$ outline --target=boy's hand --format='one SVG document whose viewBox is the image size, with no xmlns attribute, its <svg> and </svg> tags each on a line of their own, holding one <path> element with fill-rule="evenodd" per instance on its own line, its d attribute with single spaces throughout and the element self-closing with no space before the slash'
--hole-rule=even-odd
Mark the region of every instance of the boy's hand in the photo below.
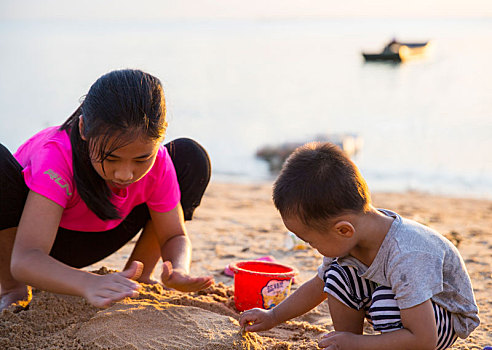
<svg viewBox="0 0 492 350">
<path fill-rule="evenodd" d="M 172 288 L 179 291 L 188 292 L 192 292 L 201 290 L 207 288 L 212 285 L 214 281 L 212 276 L 200 277 L 192 277 L 182 271 L 173 269 L 172 263 L 169 261 L 165 261 L 163 264 L 163 270 L 161 276 L 161 280 L 163 284 L 167 287 Z"/>
<path fill-rule="evenodd" d="M 239 323 L 242 328 L 247 332 L 255 332 L 267 330 L 275 327 L 278 323 L 275 317 L 273 310 L 266 310 L 258 308 L 254 308 L 246 311 L 241 314 L 239 319 Z"/>
<path fill-rule="evenodd" d="M 95 305 L 93 306 L 104 308 L 109 306 L 113 303 L 128 297 L 137 297 L 139 294 L 138 290 L 141 286 L 131 279 L 138 279 L 143 269 L 143 265 L 141 262 L 133 261 L 129 268 L 121 272 L 104 275 L 91 275 L 91 278 L 84 292 L 84 296 L 90 304 Z"/>
<path fill-rule="evenodd" d="M 353 333 L 347 332 L 340 332 L 334 331 L 323 335 L 322 339 L 318 343 L 318 347 L 322 349 L 329 350 L 355 349 L 359 347 L 354 342 L 357 336 Z"/>
</svg>

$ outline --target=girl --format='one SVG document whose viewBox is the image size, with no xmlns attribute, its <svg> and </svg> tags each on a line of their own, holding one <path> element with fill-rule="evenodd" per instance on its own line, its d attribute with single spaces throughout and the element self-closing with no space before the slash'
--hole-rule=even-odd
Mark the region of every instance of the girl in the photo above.
<svg viewBox="0 0 492 350">
<path fill-rule="evenodd" d="M 165 101 L 160 80 L 139 70 L 121 70 L 111 72 L 101 77 L 93 84 L 81 105 L 61 127 L 52 127 L 39 132 L 21 146 L 13 156 L 0 144 L 0 310 L 18 301 L 24 306 L 30 302 L 31 294 L 28 285 L 57 293 L 79 295 L 95 306 L 104 307 L 124 298 L 138 296 L 139 283 L 158 283 L 151 278 L 157 260 L 164 259 L 161 282 L 167 287 L 182 291 L 196 291 L 209 287 L 213 282 L 212 277 L 191 277 L 189 273 L 191 258 L 191 246 L 183 220 L 191 220 L 194 210 L 199 204 L 210 178 L 210 161 L 204 149 L 191 139 L 180 139 L 162 146 L 167 124 L 165 116 Z M 116 251 L 134 237 L 142 228 L 143 230 L 123 272 L 106 275 L 98 275 L 77 269 L 97 262 Z"/>
</svg>

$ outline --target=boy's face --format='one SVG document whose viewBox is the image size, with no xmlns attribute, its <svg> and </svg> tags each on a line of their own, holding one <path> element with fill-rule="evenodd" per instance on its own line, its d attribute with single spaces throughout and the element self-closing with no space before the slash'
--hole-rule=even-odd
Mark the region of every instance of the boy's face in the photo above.
<svg viewBox="0 0 492 350">
<path fill-rule="evenodd" d="M 354 248 L 353 240 L 345 235 L 341 234 L 335 221 L 327 221 L 326 225 L 326 229 L 317 229 L 305 224 L 296 216 L 290 217 L 282 217 L 284 223 L 287 229 L 309 244 L 324 256 L 333 258 L 345 256 L 349 254 L 350 250 Z"/>
</svg>

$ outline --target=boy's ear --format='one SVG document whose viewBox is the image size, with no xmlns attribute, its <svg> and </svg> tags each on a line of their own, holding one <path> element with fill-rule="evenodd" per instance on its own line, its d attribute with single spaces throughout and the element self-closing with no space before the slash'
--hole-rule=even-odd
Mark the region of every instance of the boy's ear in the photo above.
<svg viewBox="0 0 492 350">
<path fill-rule="evenodd" d="M 350 222 L 346 221 L 338 221 L 334 226 L 335 229 L 338 234 L 344 237 L 348 238 L 352 237 L 355 232 L 355 228 L 354 227 Z"/>
<path fill-rule="evenodd" d="M 79 117 L 79 130 L 80 136 L 82 139 L 82 140 L 86 141 L 86 139 L 83 133 L 84 128 L 83 117 L 81 114 Z"/>
</svg>

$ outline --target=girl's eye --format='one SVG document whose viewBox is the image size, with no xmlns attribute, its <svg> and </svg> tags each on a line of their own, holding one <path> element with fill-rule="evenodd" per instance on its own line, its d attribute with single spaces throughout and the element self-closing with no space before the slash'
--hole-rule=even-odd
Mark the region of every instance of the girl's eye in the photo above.
<svg viewBox="0 0 492 350">
<path fill-rule="evenodd" d="M 136 160 L 136 163 L 145 163 L 149 161 L 151 159 L 145 159 L 141 160 Z"/>
</svg>

